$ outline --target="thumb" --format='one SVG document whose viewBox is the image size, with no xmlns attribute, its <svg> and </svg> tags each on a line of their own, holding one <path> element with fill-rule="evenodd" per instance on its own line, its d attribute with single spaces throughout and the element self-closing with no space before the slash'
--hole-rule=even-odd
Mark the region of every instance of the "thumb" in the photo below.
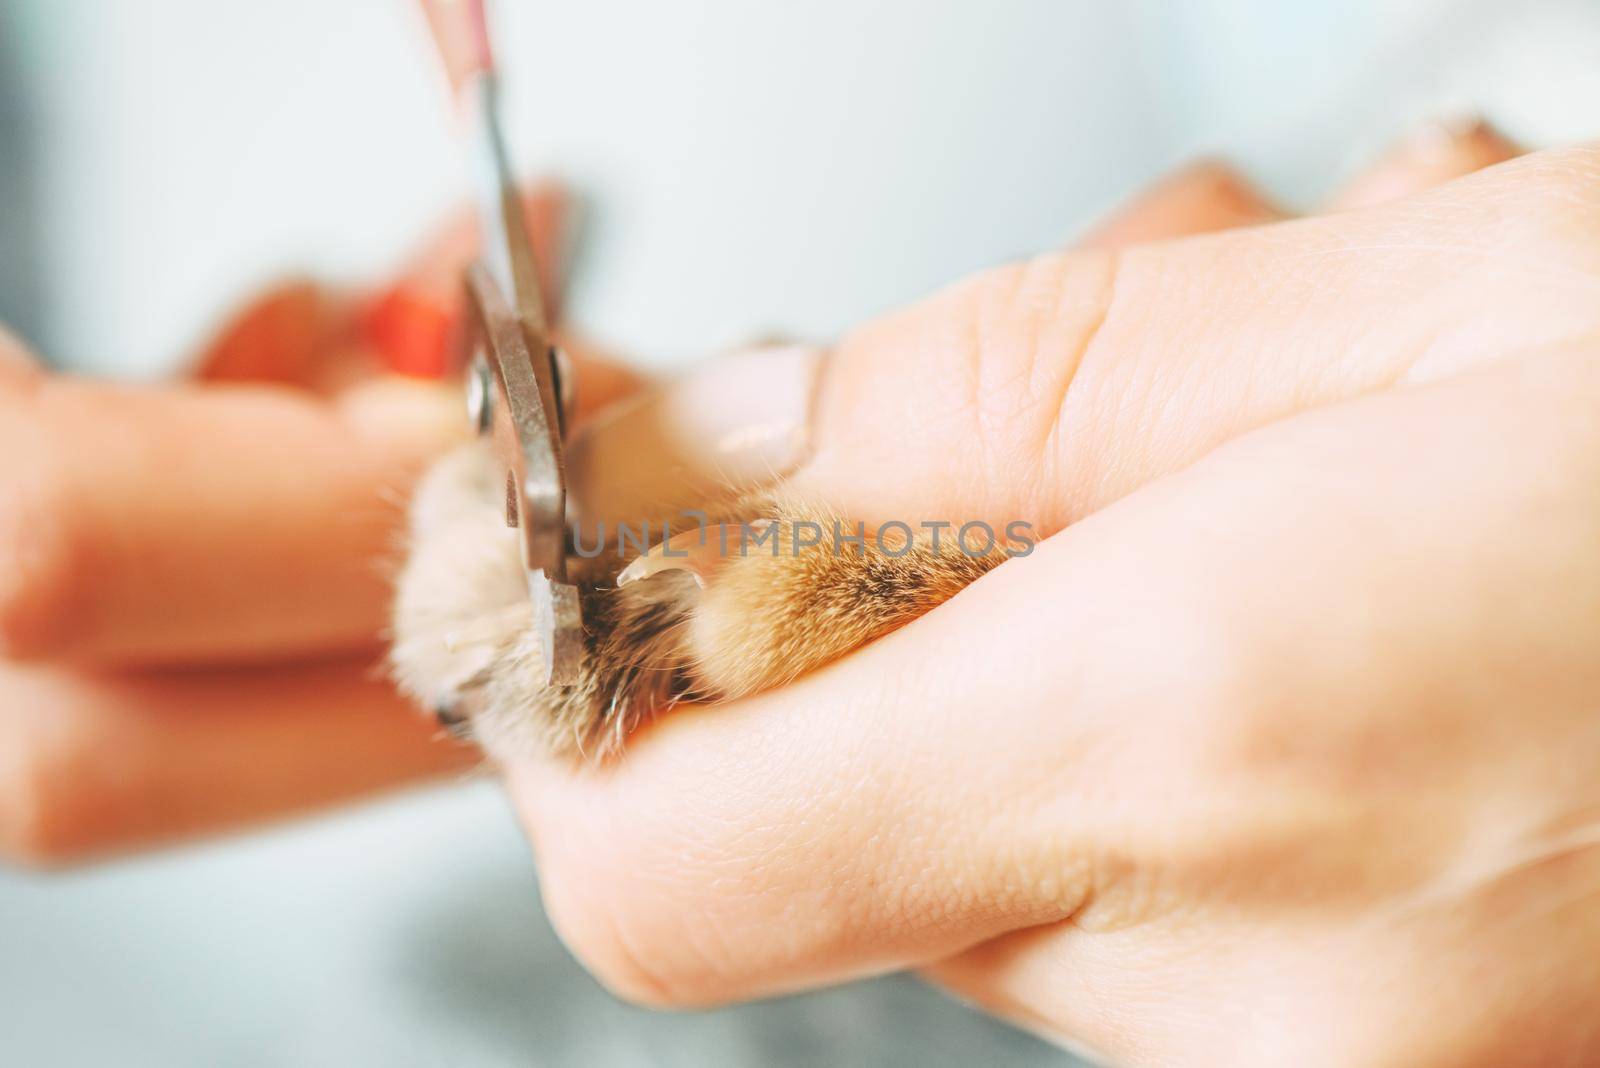
<svg viewBox="0 0 1600 1068">
<path fill-rule="evenodd" d="M 616 411 L 575 440 L 568 458 L 578 498 L 598 516 L 633 518 L 682 506 L 663 486 L 694 502 L 765 478 L 789 476 L 798 490 L 860 520 L 983 520 L 997 527 L 1021 519 L 1046 536 L 1250 430 L 1298 413 L 1410 382 L 1440 378 L 1530 344 L 1558 344 L 1600 328 L 1592 297 L 1600 227 L 1600 149 L 1577 148 L 1536 153 L 1375 208 L 1133 246 L 1057 252 L 985 272 L 849 333 L 832 351 L 777 346 L 712 362 L 665 392 Z"/>
<path fill-rule="evenodd" d="M 1523 157 L 1406 199 L 1363 210 L 1110 251 L 1060 252 L 983 273 L 912 307 L 869 324 L 843 339 L 817 389 L 812 433 L 814 456 L 796 481 L 854 518 L 1026 519 L 1047 534 L 1194 460 L 1229 438 L 1298 412 L 1410 382 L 1444 377 L 1513 349 L 1582 337 L 1600 326 L 1592 299 L 1600 206 L 1600 149 L 1576 148 Z"/>
</svg>

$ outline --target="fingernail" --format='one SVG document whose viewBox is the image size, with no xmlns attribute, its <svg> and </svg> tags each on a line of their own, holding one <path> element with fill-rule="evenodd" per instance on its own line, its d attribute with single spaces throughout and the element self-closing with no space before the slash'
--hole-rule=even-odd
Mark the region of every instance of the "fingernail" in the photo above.
<svg viewBox="0 0 1600 1068">
<path fill-rule="evenodd" d="M 626 520 L 644 518 L 638 512 L 703 504 L 709 499 L 736 494 L 786 476 L 803 462 L 810 450 L 809 428 L 812 397 L 824 351 L 812 346 L 787 344 L 749 348 L 709 361 L 685 377 L 587 426 L 570 446 L 568 456 L 569 486 L 584 515 L 592 519 Z"/>
<path fill-rule="evenodd" d="M 340 318 L 335 300 L 320 286 L 308 280 L 292 280 L 276 286 L 241 309 L 205 347 L 194 370 L 195 377 L 212 381 L 256 381 L 303 382 L 310 377 L 320 357 L 324 357 Z"/>
</svg>

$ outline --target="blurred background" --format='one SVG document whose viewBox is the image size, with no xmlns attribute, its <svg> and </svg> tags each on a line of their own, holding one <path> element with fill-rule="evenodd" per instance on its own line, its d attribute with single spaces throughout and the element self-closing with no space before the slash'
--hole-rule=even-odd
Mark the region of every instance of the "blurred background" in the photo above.
<svg viewBox="0 0 1600 1068">
<path fill-rule="evenodd" d="M 1198 154 L 1225 156 L 1293 204 L 1305 207 L 1389 143 L 1429 121 L 1479 115 L 1532 146 L 1600 135 L 1600 7 L 1591 0 L 990 0 L 818 0 L 802 5 L 744 0 L 504 0 L 498 6 L 514 155 L 527 172 L 562 175 L 587 199 L 587 241 L 571 308 L 591 333 L 662 367 L 774 330 L 820 338 L 981 267 L 1061 243 L 1141 184 Z M 247 837 L 50 877 L 0 871 L 0 1065 L 1012 1065 L 1062 1063 L 1063 1055 L 901 978 L 697 1016 L 650 1013 L 615 1004 L 571 962 L 541 917 L 527 850 L 495 785 L 465 781 Z M 172 372 L 243 295 L 290 271 L 351 283 L 379 280 L 464 193 L 465 178 L 420 17 L 407 0 L 0 0 L 0 317 L 63 369 L 146 379 Z"/>
</svg>

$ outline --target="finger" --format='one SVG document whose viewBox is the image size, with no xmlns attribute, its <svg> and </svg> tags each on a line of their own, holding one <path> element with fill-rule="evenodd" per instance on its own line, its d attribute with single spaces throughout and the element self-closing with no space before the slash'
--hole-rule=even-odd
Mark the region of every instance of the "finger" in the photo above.
<svg viewBox="0 0 1600 1068">
<path fill-rule="evenodd" d="M 809 370 L 750 377 L 715 360 L 660 399 L 628 408 L 573 443 L 570 468 L 581 499 L 603 517 L 633 520 L 737 484 L 740 470 L 720 444 L 771 438 L 771 427 L 804 420 L 795 485 L 824 493 L 841 512 L 863 520 L 1025 520 L 1050 533 L 1160 475 L 1179 469 L 1231 437 L 1304 409 L 1459 370 L 1524 344 L 1582 335 L 1596 328 L 1591 215 L 1598 200 L 1590 147 L 1541 154 L 1387 207 L 1128 247 L 1120 252 L 1061 252 L 985 273 L 856 330 Z M 789 465 L 755 452 L 755 469 L 781 475 Z M 683 489 L 666 501 L 663 486 Z"/>
<path fill-rule="evenodd" d="M 397 553 L 402 503 L 420 466 L 468 433 L 457 391 L 382 378 L 329 404 L 302 392 L 264 387 L 132 387 L 50 378 L 27 393 L 0 396 L 0 455 L 14 458 L 0 469 L 0 649 L 17 658 L 60 657 L 122 663 L 171 662 L 198 658 L 258 660 L 372 647 L 386 615 L 389 590 L 385 564 Z"/>
<path fill-rule="evenodd" d="M 1180 971 L 1157 989 L 1179 989 L 1213 937 L 1206 905 L 1221 919 L 1318 900 L 1330 876 L 1378 855 L 1402 858 L 1372 893 L 1406 894 L 1459 860 L 1448 849 L 1420 850 L 1421 826 L 1386 813 L 1386 792 L 1349 800 L 1336 754 L 1369 768 L 1374 736 L 1394 740 L 1381 781 L 1407 777 L 1405 758 L 1471 734 L 1454 720 L 1473 682 L 1461 672 L 1486 620 L 1531 596 L 1491 661 L 1518 665 L 1516 686 L 1561 677 L 1572 736 L 1599 745 L 1585 699 L 1600 677 L 1583 635 L 1600 599 L 1600 575 L 1574 580 L 1525 544 L 1591 544 L 1598 512 L 1569 487 L 1598 484 L 1591 412 L 1600 388 L 1591 344 L 1567 359 L 1582 375 L 1544 365 L 1401 391 L 1288 420 L 1122 500 L 1000 567 L 913 625 L 782 691 L 718 708 L 675 709 L 636 739 L 618 766 L 576 772 L 528 763 L 511 769 L 513 790 L 538 852 L 547 908 L 568 943 L 607 983 L 640 1000 L 680 1005 L 741 999 L 941 960 L 1009 932 L 1061 924 L 1086 969 L 1054 1018 L 1114 1024 L 1125 1007 L 1116 997 L 1157 961 Z M 1400 679 L 1396 700 L 1454 710 L 1399 731 L 1378 732 L 1391 713 L 1369 690 Z M 1587 763 L 1564 750 L 1550 758 L 1569 784 L 1586 784 Z M 1249 974 L 1271 976 L 1276 939 L 1264 938 Z M 1371 613 L 1378 590 L 1410 607 L 1401 619 Z M 1477 520 L 1487 470 L 1496 488 L 1493 520 Z M 1350 538 L 1372 535 L 1393 552 L 1350 554 Z M 1163 936 L 1179 933 L 1190 951 L 1163 958 Z M 1295 830 L 1310 824 L 1324 849 L 1309 851 Z M 1348 711 L 1339 728 L 1326 725 L 1329 704 Z M 1426 685 L 1412 689 L 1417 657 L 1425 657 Z M 1348 669 L 1354 652 L 1371 658 L 1357 678 Z M 1142 944 L 1116 935 L 1142 927 L 1153 932 Z M 1539 645 L 1552 628 L 1572 640 Z M 1506 440 L 1533 443 L 1510 457 Z"/>
<path fill-rule="evenodd" d="M 328 393 L 381 372 L 387 366 L 373 345 L 422 347 L 430 350 L 423 360 L 430 366 L 439 360 L 434 351 L 452 347 L 454 320 L 460 315 L 462 270 L 477 254 L 480 241 L 476 216 L 464 208 L 432 232 L 414 252 L 384 295 L 370 300 L 340 293 L 302 278 L 281 282 L 231 315 L 201 351 L 194 376 L 207 381 L 292 383 Z M 570 241 L 569 194 L 556 183 L 541 183 L 524 193 L 523 208 L 543 293 L 551 303 L 553 316 L 559 312 L 566 255 Z"/>
<path fill-rule="evenodd" d="M 1310 1007 L 1323 1024 L 1368 1016 L 1379 1006 L 1357 995 L 1405 989 L 1405 978 L 1386 972 L 1398 949 L 1421 964 L 1405 970 L 1438 1000 L 1438 1015 L 1471 1019 L 1459 989 L 1438 988 L 1438 960 L 1463 953 L 1458 922 L 1465 908 L 1483 909 L 1510 941 L 1535 945 L 1526 904 L 1536 900 L 1539 925 L 1560 945 L 1572 919 L 1546 906 L 1559 892 L 1492 877 L 1468 892 L 1459 872 L 1530 868 L 1525 859 L 1483 854 L 1482 811 L 1524 810 L 1529 827 L 1591 792 L 1600 738 L 1590 711 L 1600 669 L 1591 649 L 1600 605 L 1600 571 L 1576 565 L 1600 539 L 1600 449 L 1591 418 L 1600 390 L 1592 341 L 1519 359 L 1492 371 L 1308 414 L 1233 444 L 1180 476 L 1140 493 L 1176 501 L 1165 523 L 1186 533 L 1160 550 L 1198 584 L 1213 583 L 1209 627 L 1221 639 L 1234 698 L 1215 709 L 1217 727 L 1188 748 L 1211 766 L 1209 793 L 1237 790 L 1238 813 L 1300 812 L 1273 848 L 1248 816 L 1172 836 L 1196 851 L 1156 849 L 1162 881 L 1183 906 L 1119 923 L 1114 893 L 1061 928 L 1024 931 L 937 965 L 933 974 L 983 1005 L 1050 1031 L 1084 1037 L 1116 1063 L 1241 1063 L 1230 1027 L 1193 1029 L 1225 1012 L 1205 974 L 1276 984 L 1317 944 L 1340 945 L 1339 958 L 1363 960 L 1360 982 L 1343 992 L 1319 982 Z M 1232 1004 L 1261 1004 L 1271 993 L 1230 984 L 1225 997 Z M 1449 903 L 1446 923 L 1430 931 L 1417 902 Z M 1143 853 L 1129 819 L 1118 844 L 1125 858 Z M 1366 1001 L 1365 1012 L 1322 1011 L 1346 998 Z M 1488 961 L 1517 957 L 1473 939 Z M 1539 978 L 1507 976 L 1511 989 L 1539 987 Z M 1520 710 L 1514 739 L 1503 730 L 1508 708 Z M 1487 676 L 1463 672 L 1462 664 L 1496 664 Z M 1145 810 L 1147 825 L 1184 817 Z M 1401 998 L 1409 1019 L 1431 1012 Z M 1146 780 L 1147 802 L 1162 799 Z M 1524 958 L 1544 973 L 1548 960 Z"/>
<path fill-rule="evenodd" d="M 1146 190 L 1075 244 L 1082 249 L 1116 249 L 1136 244 L 1271 222 L 1285 218 L 1285 214 L 1251 183 L 1224 163 L 1206 160 L 1183 169 Z"/>
<path fill-rule="evenodd" d="M 759 346 L 713 360 L 688 377 L 627 407 L 613 411 L 603 425 L 593 425 L 573 443 L 568 468 L 590 520 L 635 521 L 639 516 L 662 514 L 788 474 L 805 457 L 813 387 L 824 353 L 813 346 Z M 1223 163 L 1207 161 L 1190 166 L 1146 191 L 1080 242 L 1079 248 L 1104 249 L 1273 221 L 1284 217 L 1252 184 Z"/>
<path fill-rule="evenodd" d="M 574 378 L 573 405 L 568 426 L 568 434 L 579 433 L 591 419 L 604 415 L 612 406 L 637 393 L 651 382 L 647 375 L 621 356 L 576 330 L 569 328 L 556 331 L 556 343 L 570 359 Z"/>
<path fill-rule="evenodd" d="M 335 363 L 334 372 L 323 376 L 324 388 L 331 389 L 370 374 L 372 367 L 382 365 L 404 372 L 434 375 L 449 370 L 460 342 L 464 266 L 478 255 L 481 228 L 473 212 L 465 210 L 440 229 L 416 256 L 397 282 L 360 311 L 356 358 Z M 522 202 L 548 317 L 554 325 L 555 342 L 571 359 L 576 378 L 570 428 L 641 387 L 645 378 L 620 357 L 562 321 L 566 273 L 575 237 L 575 208 L 570 194 L 559 183 L 545 182 L 529 191 Z"/>
<path fill-rule="evenodd" d="M 813 457 L 796 476 L 801 486 L 827 486 L 831 504 L 854 519 L 1031 520 L 1042 534 L 1057 530 L 1148 481 L 1187 465 L 1225 440 L 1296 412 L 1409 382 L 1454 374 L 1523 346 L 1584 336 L 1600 327 L 1595 305 L 1596 148 L 1579 148 L 1531 155 L 1388 206 L 1127 248 L 1116 254 L 1057 253 L 986 273 L 848 335 L 827 363 L 813 406 Z"/>
<path fill-rule="evenodd" d="M 1195 667 L 1230 661 L 1217 649 L 1215 571 L 1170 550 L 1173 522 L 1165 510 L 1129 529 L 1109 520 L 1119 501 L 1252 429 L 1404 381 L 1427 382 L 1502 358 L 1508 349 L 1593 335 L 1593 149 L 1533 156 L 1400 206 L 1127 249 L 1117 258 L 1061 254 L 989 274 L 850 336 L 827 363 L 812 428 L 816 452 L 798 480 L 845 515 L 870 521 L 1031 520 L 1039 533 L 1068 529 L 899 634 L 777 695 L 716 710 L 673 711 L 610 773 L 579 777 L 528 766 L 513 773 L 539 851 L 552 915 L 612 984 L 652 1000 L 711 1000 L 895 967 L 1013 926 L 1069 917 L 1102 871 L 1082 843 L 1114 838 L 1119 782 L 1184 751 L 1185 725 L 1206 722 Z M 1074 710 L 1047 722 L 1019 713 L 1066 689 Z M 949 845 L 934 868 L 918 845 L 935 836 Z M 1024 804 L 1036 792 L 1052 800 L 1040 814 Z M 1004 832 L 1025 827 L 1032 849 Z M 954 902 L 934 887 L 962 887 Z"/>
<path fill-rule="evenodd" d="M 1369 169 L 1352 180 L 1331 198 L 1322 210 L 1335 211 L 1364 207 L 1399 199 L 1518 156 L 1522 150 L 1483 119 L 1476 118 L 1462 122 L 1438 123 L 1425 127 L 1394 148 Z"/>
<path fill-rule="evenodd" d="M 408 289 L 442 304 L 452 304 L 460 299 L 463 269 L 478 256 L 481 245 L 481 228 L 475 208 L 463 207 L 433 231 L 403 267 L 399 279 Z M 545 181 L 533 185 L 523 193 L 522 206 L 533 250 L 541 291 L 547 301 L 547 312 L 552 320 L 559 319 L 564 297 L 564 272 L 571 245 L 574 207 L 571 194 L 559 182 Z"/>
<path fill-rule="evenodd" d="M 1082 906 L 1101 873 L 1090 843 L 1116 819 L 1116 798 L 1137 744 L 1109 751 L 1112 728 L 1153 743 L 1146 759 L 1158 766 L 1175 745 L 1174 721 L 1196 708 L 1178 669 L 1196 657 L 1204 630 L 1172 601 L 1183 589 L 1143 541 L 1124 542 L 1088 521 L 1003 567 L 943 607 L 860 653 L 773 694 L 717 708 L 677 708 L 635 739 L 616 768 L 575 772 L 531 763 L 510 769 L 511 786 L 538 853 L 546 907 L 564 938 L 607 984 L 633 999 L 680 1006 L 738 1000 L 874 974 L 948 956 L 1005 932 L 1064 920 Z M 1072 710 L 1041 705 L 1044 694 L 1071 692 Z M 1154 711 L 1130 728 L 1127 715 L 1147 705 Z"/>
<path fill-rule="evenodd" d="M 615 412 L 573 442 L 568 467 L 590 519 L 634 521 L 644 515 L 658 515 L 789 474 L 806 455 L 813 387 L 825 352 L 811 346 L 758 346 L 717 358 L 684 379 Z M 1283 213 L 1246 179 L 1225 164 L 1209 161 L 1193 165 L 1153 186 L 1078 243 L 1081 249 L 1111 249 L 1139 243 L 1264 223 L 1283 218 Z"/>
<path fill-rule="evenodd" d="M 811 393 L 824 352 L 814 347 L 794 343 L 752 347 L 712 360 L 686 377 L 615 408 L 581 430 L 567 452 L 568 475 L 575 506 L 586 522 L 635 522 L 735 494 L 790 473 L 806 455 Z"/>
<path fill-rule="evenodd" d="M 476 758 L 461 746 L 440 739 L 438 729 L 406 707 L 390 686 L 376 678 L 369 659 L 274 670 L 219 670 L 133 676 L 79 674 L 51 669 L 0 668 L 0 854 L 37 863 L 56 863 L 134 849 L 261 823 L 468 767 Z"/>
<path fill-rule="evenodd" d="M 196 378 L 210 381 L 312 383 L 349 331 L 349 308 L 333 294 L 310 280 L 296 279 L 280 283 L 235 312 L 202 351 L 193 373 Z"/>
</svg>

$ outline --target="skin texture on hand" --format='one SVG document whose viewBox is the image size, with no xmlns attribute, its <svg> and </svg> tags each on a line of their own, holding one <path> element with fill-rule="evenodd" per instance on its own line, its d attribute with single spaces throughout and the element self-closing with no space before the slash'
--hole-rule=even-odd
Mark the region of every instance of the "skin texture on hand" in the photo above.
<svg viewBox="0 0 1600 1068">
<path fill-rule="evenodd" d="M 161 386 L 116 385 L 46 374 L 16 340 L 0 334 L 0 793 L 0 856 L 50 864 L 165 843 L 287 815 L 470 767 L 478 760 L 400 698 L 381 676 L 379 654 L 405 499 L 423 465 L 470 433 L 459 386 L 387 376 L 355 328 L 352 297 L 293 282 L 262 295 L 228 325 L 200 356 L 196 380 Z M 417 293 L 446 295 L 474 248 L 472 220 L 464 215 L 429 241 L 401 281 Z M 579 415 L 633 389 L 636 377 L 569 341 L 584 370 Z M 560 233 L 561 196 L 548 186 L 529 195 L 526 208 L 546 277 L 556 277 L 551 235 Z"/>
<path fill-rule="evenodd" d="M 51 378 L 17 354 L 17 374 L 0 385 L 0 441 L 11 460 L 0 474 L 0 636 L 6 657 L 0 660 L 0 855 L 46 864 L 171 841 L 372 792 L 381 787 L 468 766 L 468 755 L 445 744 L 376 678 L 374 646 L 386 594 L 378 561 L 391 542 L 399 509 L 392 499 L 429 452 L 453 440 L 444 392 L 433 387 L 373 382 L 331 402 L 288 387 L 263 385 L 126 387 Z"/>
<path fill-rule="evenodd" d="M 725 1001 L 911 966 L 996 1011 L 1125 1063 L 1451 1064 L 1592 1062 L 1598 930 L 1596 648 L 1600 643 L 1599 384 L 1600 168 L 1593 149 L 1548 153 L 1430 190 L 1508 153 L 1471 132 L 1417 158 L 1410 146 L 1319 218 L 1289 222 L 1226 171 L 1202 167 L 1153 190 L 1077 250 L 990 272 L 846 337 L 791 409 L 814 413 L 802 485 L 864 518 L 1026 518 L 1051 538 L 907 629 L 779 693 L 721 708 L 679 709 L 642 734 L 617 766 L 584 772 L 532 763 L 511 770 L 554 918 L 577 953 L 619 992 L 668 1005 Z M 12 585 L 0 602 L 14 661 L 0 666 L 0 850 L 42 860 L 138 846 L 327 803 L 464 762 L 370 676 L 367 580 L 308 550 L 307 575 L 354 585 L 336 600 L 227 540 L 248 517 L 225 472 L 268 448 L 352 445 L 301 483 L 267 479 L 280 513 L 256 532 L 292 549 L 404 479 L 421 452 L 397 398 L 348 392 L 349 379 L 254 370 L 259 349 L 229 367 L 296 384 L 114 394 L 47 378 L 0 345 L 0 391 L 25 449 L 49 441 L 44 467 L 92 493 L 82 442 L 118 447 L 117 470 L 150 486 L 96 510 L 14 465 L 0 479 L 4 550 L 47 579 L 60 544 L 98 563 L 104 583 Z M 364 567 L 389 527 L 342 531 Z M 240 594 L 231 620 L 206 624 L 219 587 Z M 169 427 L 203 428 L 214 457 L 196 456 Z M 693 405 L 642 407 L 667 434 Z M 164 480 L 172 454 L 208 493 Z M 220 663 L 266 647 L 267 662 L 240 672 Z M 74 421 L 99 405 L 118 412 L 79 435 Z M 52 394 L 47 424 L 29 415 L 30 390 Z M 225 540 L 184 543 L 188 523 Z M 323 333 L 287 330 L 320 353 Z M 174 543 L 204 554 L 187 568 Z"/>
<path fill-rule="evenodd" d="M 1600 657 L 1600 152 L 1582 148 L 1537 154 L 1428 190 L 1451 166 L 1336 214 L 1144 245 L 1059 253 L 987 273 L 846 337 L 825 365 L 801 484 L 842 510 L 871 519 L 1028 519 L 1049 539 L 902 631 L 780 692 L 725 707 L 676 710 L 645 731 L 615 767 L 580 771 L 529 762 L 510 775 L 537 850 L 548 909 L 574 950 L 611 986 L 637 999 L 683 1006 L 743 998 L 912 966 L 1000 1013 L 1124 1064 L 1584 1064 L 1600 1051 L 1591 997 L 1600 981 Z"/>
</svg>

